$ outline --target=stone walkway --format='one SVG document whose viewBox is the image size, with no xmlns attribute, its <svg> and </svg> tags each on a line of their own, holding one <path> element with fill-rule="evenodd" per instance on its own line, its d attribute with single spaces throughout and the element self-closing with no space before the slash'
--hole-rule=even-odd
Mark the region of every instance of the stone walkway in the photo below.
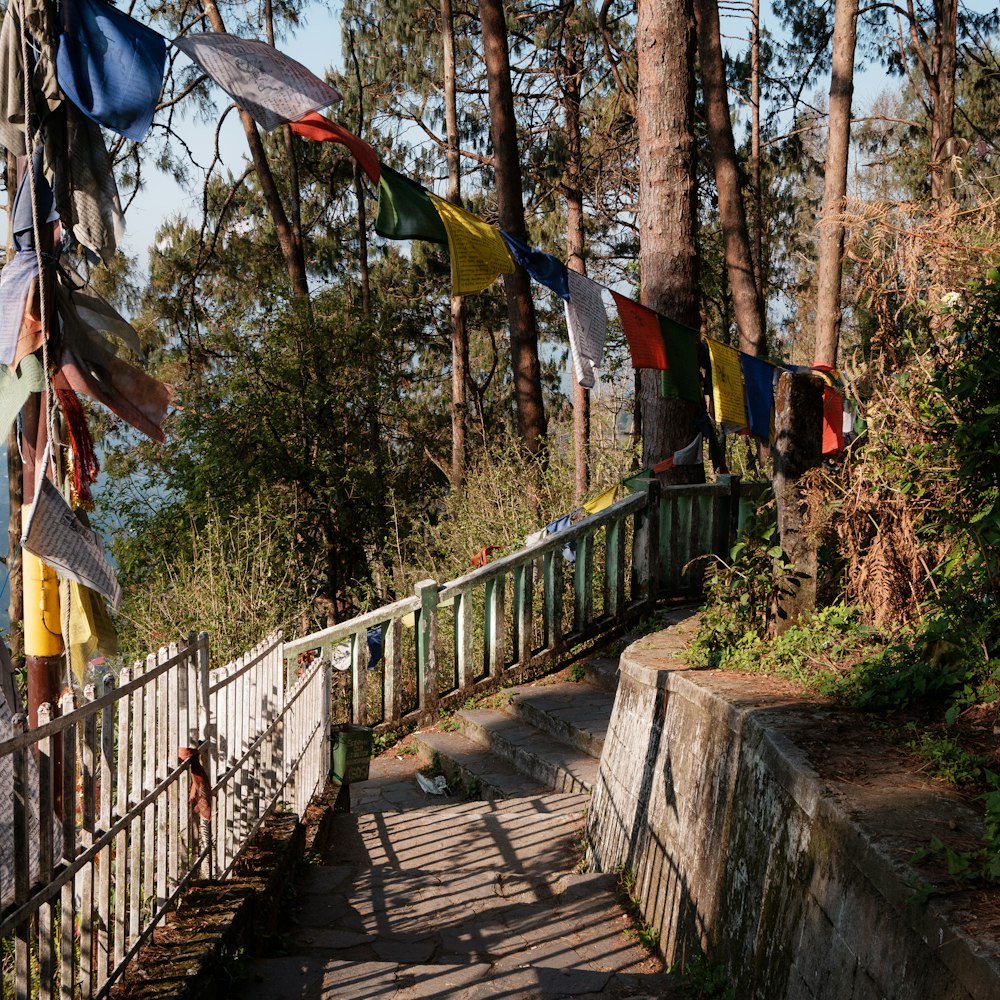
<svg viewBox="0 0 1000 1000">
<path fill-rule="evenodd" d="M 424 795 L 416 784 L 417 759 L 385 757 L 373 760 L 370 781 L 352 787 L 353 813 L 337 815 L 328 853 L 300 877 L 284 943 L 285 956 L 252 961 L 231 994 L 245 1000 L 362 1000 L 366 998 L 469 1000 L 474 998 L 681 997 L 677 977 L 664 974 L 661 963 L 638 944 L 629 920 L 617 900 L 614 876 L 576 874 L 587 794 L 543 792 L 491 802 L 463 802 Z"/>
</svg>

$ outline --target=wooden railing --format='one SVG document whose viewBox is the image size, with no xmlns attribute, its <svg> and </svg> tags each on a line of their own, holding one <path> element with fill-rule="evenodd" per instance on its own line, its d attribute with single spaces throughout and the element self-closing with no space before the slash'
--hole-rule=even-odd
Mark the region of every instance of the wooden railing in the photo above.
<svg viewBox="0 0 1000 1000">
<path fill-rule="evenodd" d="M 529 547 L 443 585 L 428 579 L 416 584 L 414 596 L 285 644 L 287 676 L 316 658 L 346 666 L 349 679 L 345 711 L 353 722 L 387 728 L 430 718 L 440 710 L 462 702 L 478 690 L 558 659 L 572 648 L 614 631 L 650 612 L 658 598 L 696 598 L 701 592 L 707 554 L 728 555 L 739 524 L 741 497 L 747 492 L 737 476 L 722 476 L 718 483 L 660 488 L 657 483 Z"/>
</svg>

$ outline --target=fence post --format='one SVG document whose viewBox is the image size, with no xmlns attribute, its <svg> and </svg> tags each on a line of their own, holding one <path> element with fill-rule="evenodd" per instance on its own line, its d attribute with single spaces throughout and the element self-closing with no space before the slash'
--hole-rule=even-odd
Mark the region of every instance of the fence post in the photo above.
<svg viewBox="0 0 1000 1000">
<path fill-rule="evenodd" d="M 438 695 L 438 683 L 436 667 L 436 646 L 438 591 L 438 585 L 434 580 L 428 579 L 416 583 L 415 594 L 420 600 L 421 604 L 417 619 L 417 630 L 416 643 L 419 708 L 422 715 L 432 714 L 437 711 Z"/>
<path fill-rule="evenodd" d="M 660 483 L 654 478 L 649 484 L 646 494 L 647 501 L 635 547 L 638 551 L 638 561 L 641 568 L 640 578 L 645 576 L 646 598 L 647 607 L 651 610 L 655 604 L 660 591 L 659 542 L 661 491 Z"/>
<path fill-rule="evenodd" d="M 199 716 L 199 727 L 202 740 L 207 741 L 205 767 L 207 775 L 213 817 L 217 810 L 217 805 L 214 801 L 215 788 L 218 772 L 217 764 L 218 744 L 214 730 L 210 701 L 208 633 L 203 631 L 199 634 L 197 649 L 198 663 L 197 661 L 199 700 L 198 708 Z M 200 829 L 199 846 L 206 852 L 201 874 L 202 878 L 213 878 L 215 863 L 211 819 L 200 818 Z"/>
</svg>

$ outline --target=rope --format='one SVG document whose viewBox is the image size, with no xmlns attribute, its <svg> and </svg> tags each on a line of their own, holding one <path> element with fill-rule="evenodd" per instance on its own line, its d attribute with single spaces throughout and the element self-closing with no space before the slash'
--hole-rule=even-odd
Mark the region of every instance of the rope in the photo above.
<svg viewBox="0 0 1000 1000">
<path fill-rule="evenodd" d="M 22 67 L 26 149 L 35 254 L 38 268 L 38 283 L 40 318 L 42 337 L 42 352 L 47 433 L 50 444 L 55 442 L 55 415 L 53 403 L 53 390 L 49 365 L 48 336 L 49 331 L 46 300 L 45 261 L 41 243 L 41 232 L 34 165 L 35 139 L 40 129 L 33 131 L 31 108 L 31 76 L 24 8 L 19 4 L 18 15 Z M 48 450 L 53 482 L 58 478 L 54 450 L 51 446 Z"/>
</svg>

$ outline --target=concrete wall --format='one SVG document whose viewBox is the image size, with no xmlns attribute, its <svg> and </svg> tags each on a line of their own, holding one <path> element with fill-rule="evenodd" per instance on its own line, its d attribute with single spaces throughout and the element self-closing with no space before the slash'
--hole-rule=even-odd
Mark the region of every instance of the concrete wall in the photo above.
<svg viewBox="0 0 1000 1000">
<path fill-rule="evenodd" d="M 671 658 L 677 645 L 662 634 L 641 639 L 622 655 L 619 687 L 588 822 L 592 864 L 599 870 L 630 870 L 644 918 L 660 931 L 661 950 L 669 963 L 681 962 L 702 948 L 729 971 L 741 1000 L 882 1000 L 1000 998 L 1000 951 L 995 940 L 976 940 L 948 920 L 956 901 L 916 905 L 908 901 L 921 874 L 905 864 L 912 848 L 939 831 L 974 829 L 979 819 L 964 803 L 906 775 L 865 783 L 820 780 L 790 736 L 834 724 L 830 707 L 760 692 L 760 677 L 715 671 L 687 671 Z"/>
</svg>

